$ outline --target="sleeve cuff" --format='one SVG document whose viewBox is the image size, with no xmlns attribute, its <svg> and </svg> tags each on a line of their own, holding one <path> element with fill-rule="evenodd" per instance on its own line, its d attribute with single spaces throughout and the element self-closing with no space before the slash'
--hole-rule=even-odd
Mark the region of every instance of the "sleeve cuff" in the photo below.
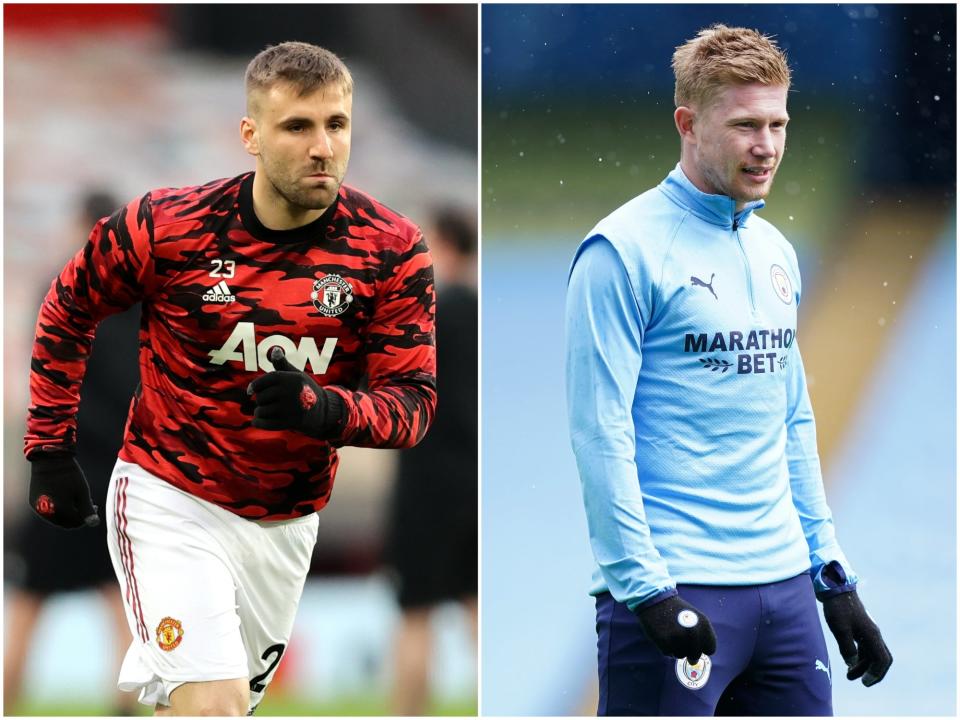
<svg viewBox="0 0 960 720">
<path fill-rule="evenodd" d="M 57 445 L 47 445 L 37 446 L 28 451 L 25 456 L 28 461 L 33 462 L 39 460 L 64 456 L 74 457 L 76 454 L 76 446 L 73 444 L 59 444 Z"/>
<path fill-rule="evenodd" d="M 632 612 L 636 613 L 649 607 L 664 601 L 679 594 L 676 588 L 669 588 L 655 594 L 651 597 L 638 603 L 627 602 L 628 607 Z"/>
<path fill-rule="evenodd" d="M 332 391 L 326 387 L 326 401 L 324 431 L 324 437 L 329 438 L 339 438 L 342 434 L 345 427 L 348 414 L 345 401 L 339 393 Z"/>
<path fill-rule="evenodd" d="M 816 569 L 811 568 L 811 573 L 815 592 L 817 599 L 822 602 L 829 598 L 856 590 L 857 578 L 848 576 L 841 564 L 837 561 L 833 561 Z"/>
</svg>

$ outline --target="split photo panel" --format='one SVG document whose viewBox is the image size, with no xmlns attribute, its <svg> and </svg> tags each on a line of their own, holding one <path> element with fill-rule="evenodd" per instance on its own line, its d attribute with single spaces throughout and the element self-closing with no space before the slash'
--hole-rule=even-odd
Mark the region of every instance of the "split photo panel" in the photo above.
<svg viewBox="0 0 960 720">
<path fill-rule="evenodd" d="M 438 716 L 442 717 L 952 715 L 957 713 L 956 4 L 484 3 L 3 5 L 4 715 Z"/>
</svg>

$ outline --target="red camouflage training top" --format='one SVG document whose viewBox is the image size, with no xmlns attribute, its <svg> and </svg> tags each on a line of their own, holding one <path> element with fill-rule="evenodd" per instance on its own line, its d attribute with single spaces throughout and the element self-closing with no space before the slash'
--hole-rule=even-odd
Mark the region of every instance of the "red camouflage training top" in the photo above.
<svg viewBox="0 0 960 720">
<path fill-rule="evenodd" d="M 328 503 L 338 461 L 335 445 L 393 448 L 413 447 L 425 434 L 435 411 L 434 283 L 431 260 L 419 228 L 364 193 L 342 185 L 337 202 L 312 224 L 289 231 L 270 230 L 257 221 L 252 202 L 253 172 L 197 187 L 155 190 L 98 222 L 85 246 L 54 281 L 39 313 L 30 376 L 31 400 L 24 451 L 74 445 L 80 387 L 97 322 L 142 300 L 140 340 L 140 388 L 132 401 L 120 457 L 194 495 L 249 519 L 285 520 L 315 512 Z M 290 362 L 342 397 L 346 412 L 343 429 L 335 439 L 319 440 L 297 432 L 253 429 L 253 401 L 245 391 L 250 381 L 274 368 L 265 355 L 274 344 L 283 347 Z"/>
</svg>

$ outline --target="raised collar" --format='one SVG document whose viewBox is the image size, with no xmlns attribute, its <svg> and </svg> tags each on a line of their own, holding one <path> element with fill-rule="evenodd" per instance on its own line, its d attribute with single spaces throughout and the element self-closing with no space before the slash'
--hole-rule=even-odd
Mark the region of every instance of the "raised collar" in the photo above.
<svg viewBox="0 0 960 720">
<path fill-rule="evenodd" d="M 678 163 L 658 187 L 665 194 L 680 205 L 688 209 L 696 216 L 710 223 L 727 228 L 733 228 L 735 222 L 738 227 L 746 227 L 749 218 L 753 211 L 764 207 L 765 203 L 762 199 L 748 203 L 739 213 L 735 211 L 736 201 L 728 196 L 705 193 L 695 187 L 685 174 Z"/>
</svg>

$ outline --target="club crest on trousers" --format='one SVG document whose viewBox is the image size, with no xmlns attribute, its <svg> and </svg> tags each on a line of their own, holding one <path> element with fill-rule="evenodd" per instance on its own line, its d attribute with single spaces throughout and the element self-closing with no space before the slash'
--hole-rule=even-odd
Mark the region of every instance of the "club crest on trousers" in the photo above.
<svg viewBox="0 0 960 720">
<path fill-rule="evenodd" d="M 712 663 L 708 655 L 701 655 L 700 660 L 695 664 L 691 665 L 686 658 L 682 658 L 676 661 L 676 674 L 679 682 L 689 689 L 694 690 L 698 690 L 704 687 L 709 679 Z"/>
</svg>

